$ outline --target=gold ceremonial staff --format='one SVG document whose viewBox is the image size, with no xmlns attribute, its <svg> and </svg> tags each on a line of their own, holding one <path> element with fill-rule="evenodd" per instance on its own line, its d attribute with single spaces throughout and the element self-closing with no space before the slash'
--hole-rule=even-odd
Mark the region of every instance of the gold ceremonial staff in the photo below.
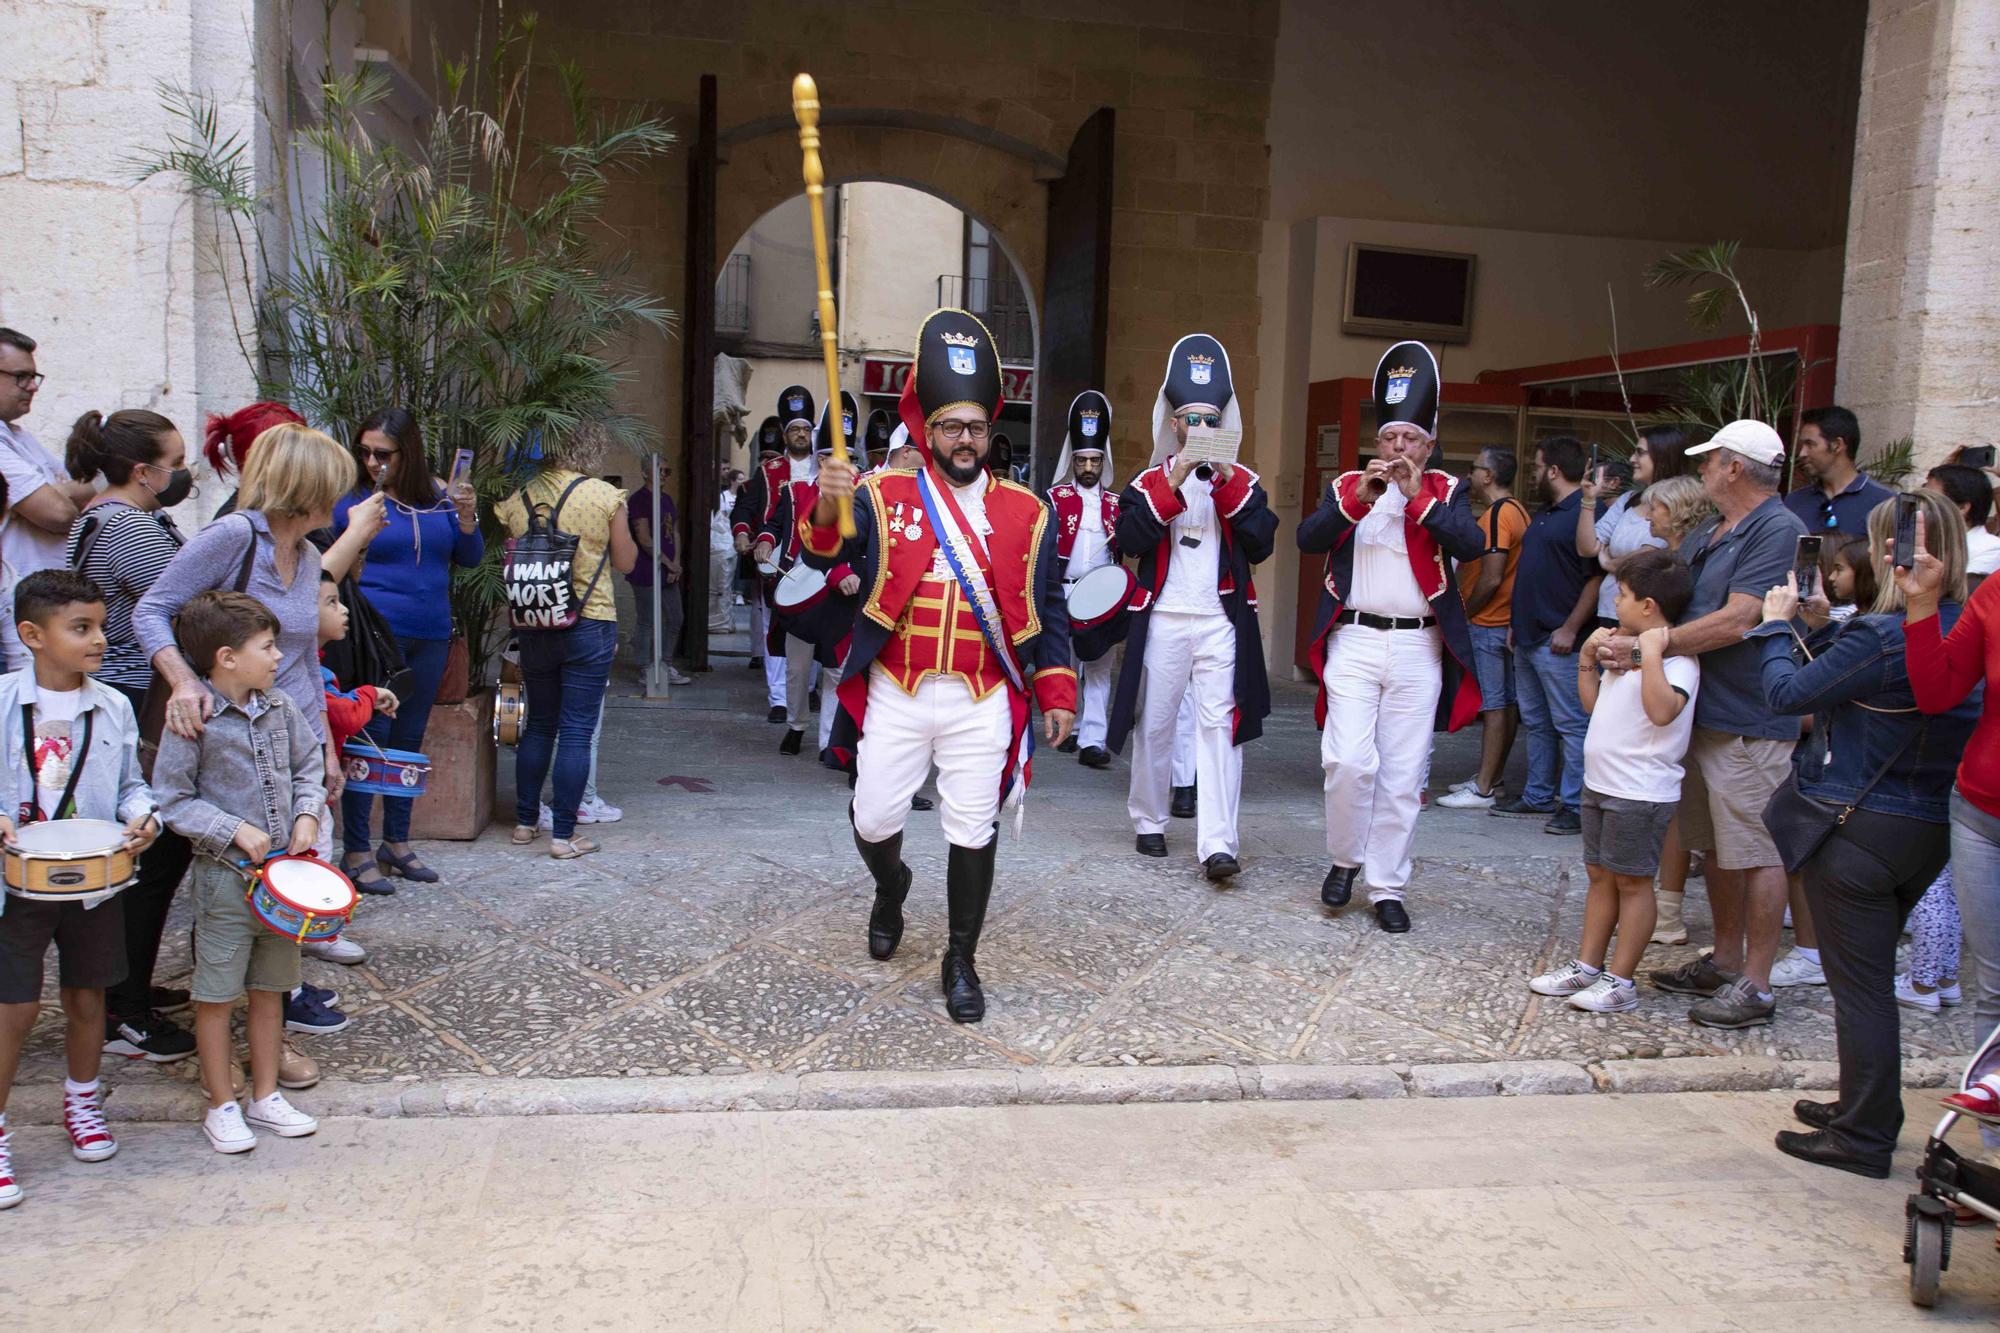
<svg viewBox="0 0 2000 1333">
<path fill-rule="evenodd" d="M 819 153 L 820 137 L 818 127 L 820 107 L 815 80 L 803 72 L 794 79 L 792 97 L 803 156 L 803 171 L 811 218 L 818 289 L 817 294 L 823 356 L 827 381 L 827 421 L 832 434 L 832 452 L 843 464 L 849 461 L 840 420 L 840 389 L 837 358 L 837 327 L 823 208 L 824 172 Z M 851 499 L 843 496 L 838 502 L 838 530 L 843 537 L 855 536 Z"/>
</svg>

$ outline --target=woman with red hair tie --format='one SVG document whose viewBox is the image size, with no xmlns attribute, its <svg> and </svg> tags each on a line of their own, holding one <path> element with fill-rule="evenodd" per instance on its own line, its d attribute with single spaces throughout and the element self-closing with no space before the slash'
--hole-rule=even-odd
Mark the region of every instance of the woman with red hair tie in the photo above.
<svg viewBox="0 0 2000 1333">
<path fill-rule="evenodd" d="M 261 433 L 273 426 L 283 424 L 306 425 L 305 420 L 285 403 L 262 400 L 228 415 L 211 414 L 207 421 L 204 455 L 218 476 L 240 475 L 252 444 Z"/>
</svg>

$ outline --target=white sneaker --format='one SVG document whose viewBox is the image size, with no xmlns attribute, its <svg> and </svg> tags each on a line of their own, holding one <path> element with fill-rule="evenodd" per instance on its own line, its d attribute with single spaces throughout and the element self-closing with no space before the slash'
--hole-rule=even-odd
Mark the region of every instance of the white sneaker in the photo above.
<svg viewBox="0 0 2000 1333">
<path fill-rule="evenodd" d="M 1452 793 L 1475 790 L 1478 785 L 1476 777 L 1452 784 L 1447 791 Z M 1492 793 L 1496 798 L 1504 796 L 1505 792 L 1504 782 L 1499 782 L 1494 785 Z"/>
<path fill-rule="evenodd" d="M 577 822 L 582 823 L 615 823 L 622 819 L 622 809 L 611 805 L 598 796 L 584 800 L 577 811 Z"/>
<path fill-rule="evenodd" d="M 1896 1001 L 1901 1005 L 1931 1013 L 1938 1013 L 1941 1007 L 1955 1007 L 1962 1003 L 1962 991 L 1958 984 L 1923 992 L 1916 989 L 1908 972 L 1896 976 L 1894 982 L 1894 993 Z"/>
<path fill-rule="evenodd" d="M 22 1201 L 24 1194 L 14 1176 L 10 1148 L 11 1135 L 0 1129 L 0 1210 L 13 1208 Z"/>
<path fill-rule="evenodd" d="M 312 1135 L 318 1128 L 317 1120 L 291 1106 L 280 1091 L 275 1091 L 269 1096 L 251 1103 L 245 1116 L 249 1124 L 282 1137 L 292 1138 Z"/>
<path fill-rule="evenodd" d="M 1630 1011 L 1638 1007 L 1636 986 L 1629 982 L 1620 983 L 1607 973 L 1600 973 L 1593 983 L 1583 990 L 1569 996 L 1566 1002 L 1572 1007 L 1590 1012 L 1613 1013 Z"/>
<path fill-rule="evenodd" d="M 1497 787 L 1493 793 L 1482 794 L 1475 784 L 1460 788 L 1455 788 L 1440 798 L 1436 803 L 1440 808 L 1453 809 L 1489 809 L 1496 803 L 1499 793 Z"/>
<path fill-rule="evenodd" d="M 1773 987 L 1786 987 L 1804 985 L 1826 985 L 1826 979 L 1821 965 L 1809 960 L 1795 950 L 1778 960 L 1773 966 L 1770 979 Z"/>
<path fill-rule="evenodd" d="M 365 961 L 368 955 L 363 946 L 343 936 L 331 940 L 306 942 L 301 947 L 302 955 L 345 966 L 353 966 Z"/>
<path fill-rule="evenodd" d="M 668 683 L 673 686 L 687 686 L 693 684 L 693 678 L 677 669 L 669 667 L 667 674 Z"/>
<path fill-rule="evenodd" d="M 245 1123 L 241 1107 L 234 1100 L 207 1110 L 202 1129 L 212 1147 L 219 1153 L 235 1154 L 249 1151 L 257 1146 L 257 1137 Z"/>
<path fill-rule="evenodd" d="M 1602 972 L 1587 970 L 1579 960 L 1572 960 L 1549 972 L 1532 978 L 1528 983 L 1532 991 L 1542 995 L 1556 997 L 1569 997 L 1588 989 L 1602 976 Z"/>
</svg>

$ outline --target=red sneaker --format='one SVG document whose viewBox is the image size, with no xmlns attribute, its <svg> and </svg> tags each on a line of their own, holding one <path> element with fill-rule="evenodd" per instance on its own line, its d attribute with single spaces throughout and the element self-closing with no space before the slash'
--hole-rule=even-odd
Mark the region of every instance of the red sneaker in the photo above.
<svg viewBox="0 0 2000 1333">
<path fill-rule="evenodd" d="M 105 1121 L 102 1106 L 102 1085 L 93 1093 L 66 1092 L 64 1102 L 64 1125 L 71 1141 L 73 1156 L 81 1161 L 92 1162 L 108 1159 L 116 1153 L 118 1146 Z"/>
<path fill-rule="evenodd" d="M 2000 1090 L 1983 1080 L 1971 1087 L 1949 1095 L 1941 1099 L 1943 1105 L 1950 1109 L 1969 1115 L 1987 1124 L 2000 1124 Z"/>
</svg>

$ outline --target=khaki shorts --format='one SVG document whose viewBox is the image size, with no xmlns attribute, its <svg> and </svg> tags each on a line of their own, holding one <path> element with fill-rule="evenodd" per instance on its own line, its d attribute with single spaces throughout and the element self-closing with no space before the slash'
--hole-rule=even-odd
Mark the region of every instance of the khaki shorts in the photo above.
<svg viewBox="0 0 2000 1333">
<path fill-rule="evenodd" d="M 1735 871 L 1783 864 L 1761 816 L 1772 795 L 1790 776 L 1795 741 L 1752 738 L 1696 727 L 1686 756 L 1678 814 L 1680 837 L 1685 850 L 1713 853 L 1712 865 Z"/>
<path fill-rule="evenodd" d="M 300 946 L 264 926 L 252 913 L 246 901 L 246 882 L 242 875 L 215 862 L 197 858 L 192 867 L 196 963 L 191 988 L 193 1000 L 204 1003 L 232 1003 L 247 990 L 290 992 L 300 984 Z"/>
</svg>

